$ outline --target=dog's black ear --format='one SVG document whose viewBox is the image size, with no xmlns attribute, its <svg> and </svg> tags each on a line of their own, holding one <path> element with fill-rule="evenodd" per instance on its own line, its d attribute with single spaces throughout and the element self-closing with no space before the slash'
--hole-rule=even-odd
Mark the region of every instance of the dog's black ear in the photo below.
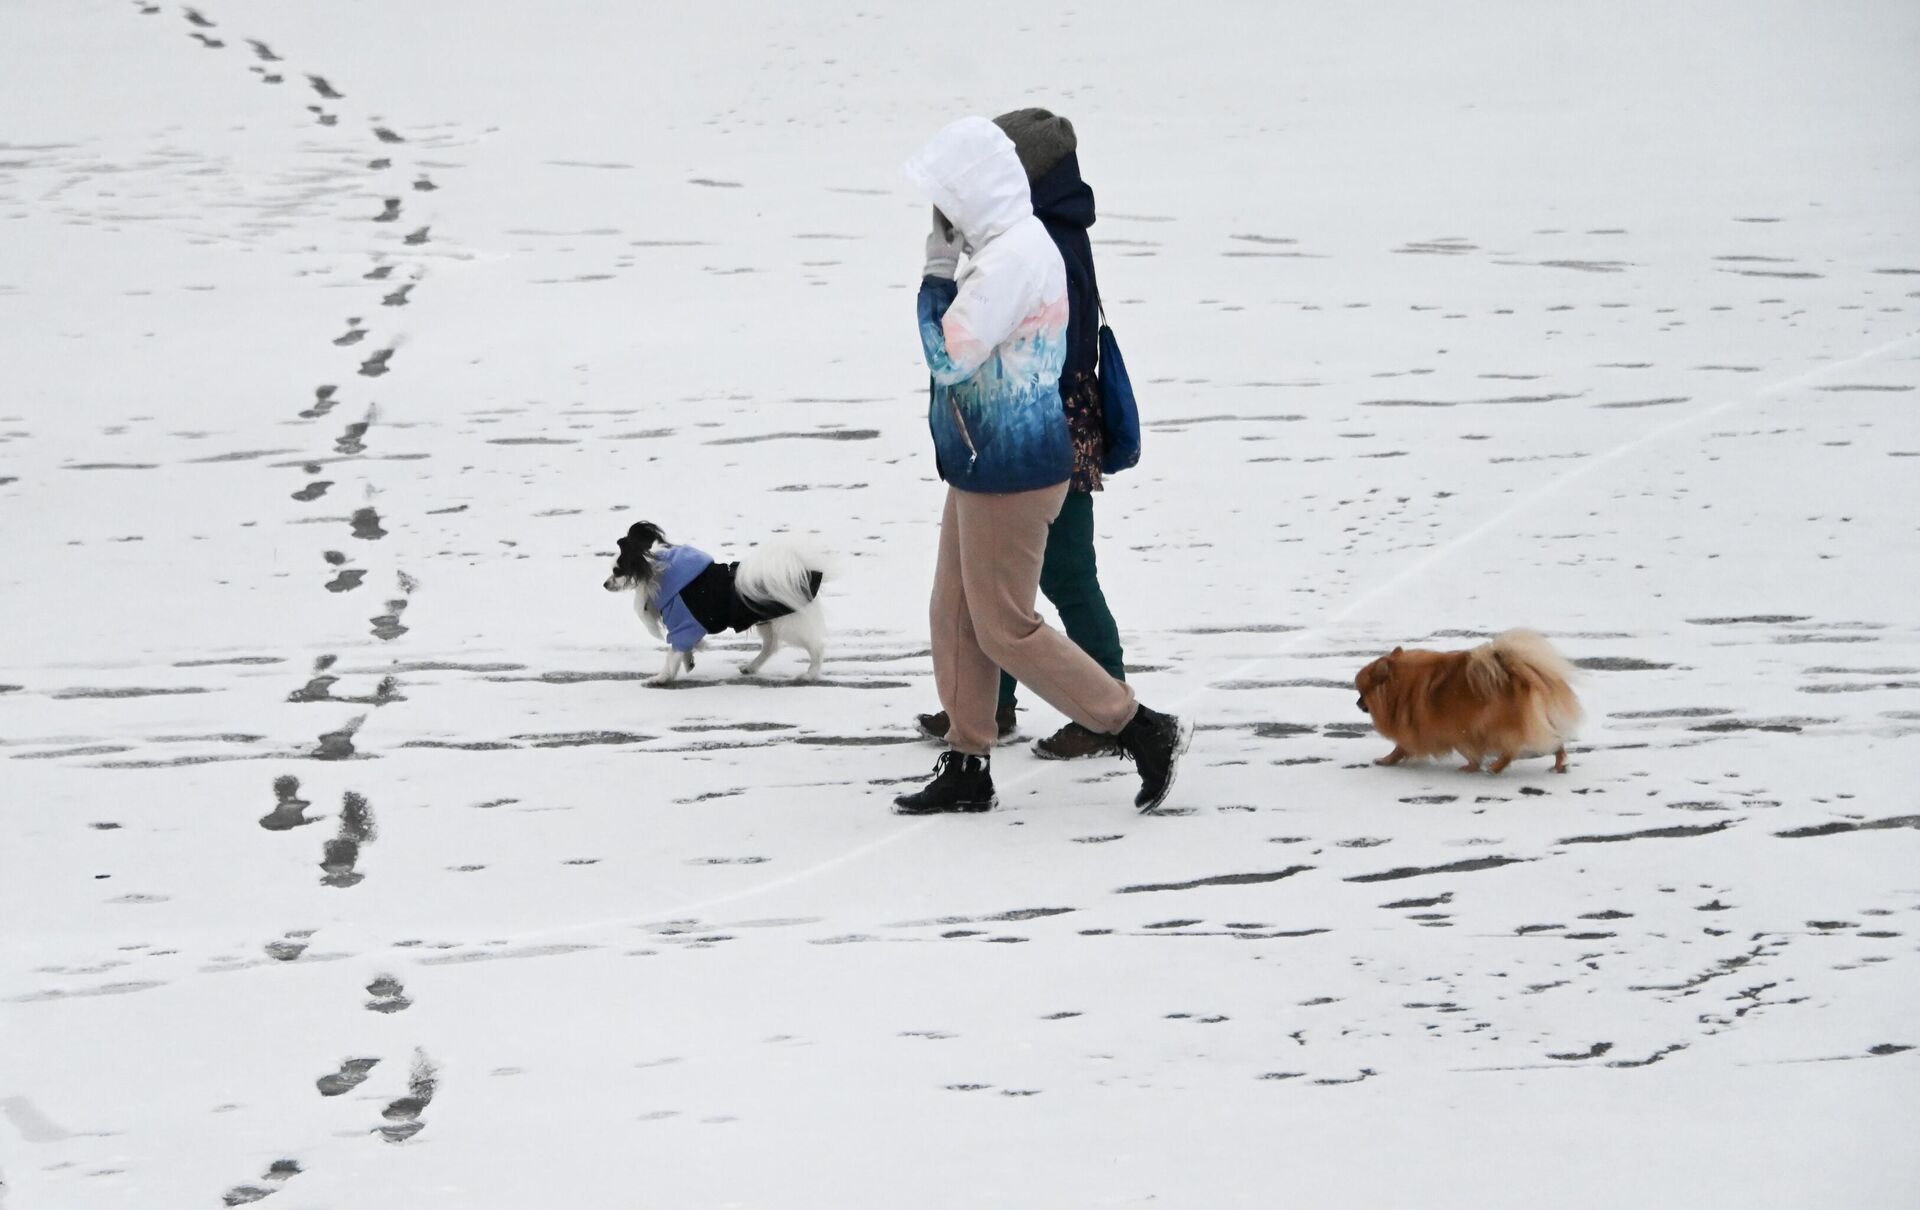
<svg viewBox="0 0 1920 1210">
<path fill-rule="evenodd" d="M 639 553 L 643 553 L 658 544 L 664 544 L 666 536 L 659 527 L 649 522 L 639 522 L 631 526 L 626 536 L 619 541 L 623 550 L 631 546 L 636 546 Z"/>
</svg>

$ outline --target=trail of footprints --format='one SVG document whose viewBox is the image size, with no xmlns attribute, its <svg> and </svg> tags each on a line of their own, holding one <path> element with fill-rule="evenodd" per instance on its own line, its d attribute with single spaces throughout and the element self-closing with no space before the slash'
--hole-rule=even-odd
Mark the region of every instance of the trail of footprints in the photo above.
<svg viewBox="0 0 1920 1210">
<path fill-rule="evenodd" d="M 346 789 L 334 819 L 335 833 L 320 845 L 318 883 L 344 892 L 364 881 L 366 874 L 358 868 L 363 852 L 378 837 L 373 808 L 366 795 Z M 402 1143 L 427 1127 L 424 1115 L 438 1088 L 438 1068 L 422 1049 L 413 1051 L 405 1093 L 389 1101 L 370 1130 L 389 1142 Z M 327 340 L 336 348 L 356 350 L 358 376 L 374 380 L 390 373 L 401 342 L 397 335 L 382 339 L 367 314 L 355 314 Z M 335 655 L 319 658 L 307 683 L 288 694 L 288 704 L 335 703 L 380 706 L 404 700 L 396 676 L 385 676 L 368 696 L 336 695 Z M 273 781 L 274 806 L 257 820 L 267 832 L 290 833 L 320 821 L 295 776 L 281 775 Z M 382 284 L 379 302 L 384 309 L 410 306 L 425 270 L 394 261 L 376 245 L 373 265 L 362 280 Z M 274 1195 L 303 1170 L 298 1159 L 277 1159 L 258 1180 L 232 1186 L 222 1197 L 226 1206 L 248 1205 Z M 419 583 L 396 568 L 398 591 L 367 624 L 381 642 L 397 641 L 410 631 L 401 619 Z M 332 461 L 354 461 L 366 455 L 378 417 L 377 401 L 369 400 L 363 418 L 347 423 L 332 443 Z M 338 1069 L 316 1080 L 318 1095 L 331 1098 L 352 1092 L 371 1077 L 381 1057 L 346 1057 Z M 361 713 L 334 730 L 321 733 L 311 759 L 347 762 L 360 757 L 353 739 L 367 717 Z M 399 1014 L 413 1004 L 397 977 L 380 973 L 366 985 L 366 1010 L 383 1015 Z M 340 550 L 328 549 L 321 562 L 333 575 L 322 587 L 339 597 L 359 589 L 370 574 Z M 256 61 L 248 69 L 266 85 L 281 85 L 289 79 L 285 58 L 260 39 L 242 40 Z M 320 125 L 338 126 L 341 113 L 328 106 L 348 98 L 326 75 L 305 72 L 304 80 L 323 104 L 306 106 Z M 323 460 L 298 464 L 306 480 L 288 495 L 299 504 L 312 505 L 341 484 L 321 477 Z M 192 38 L 211 51 L 228 48 L 217 21 L 197 8 L 182 8 Z M 389 534 L 377 509 L 370 504 L 355 508 L 348 522 L 352 541 L 377 542 Z M 367 160 L 368 173 L 390 173 L 397 169 L 387 148 L 407 141 L 390 127 L 369 121 L 370 138 L 383 152 Z M 296 414 L 300 420 L 321 421 L 346 401 L 337 382 L 314 386 L 312 401 Z M 307 951 L 314 930 L 293 930 L 265 944 L 266 955 L 279 962 L 297 962 Z M 402 222 L 406 193 L 383 190 L 381 210 L 370 219 L 382 225 Z M 431 193 L 439 188 L 423 171 L 410 175 L 411 193 Z M 429 226 L 420 225 L 401 238 L 403 248 L 429 243 Z M 143 15 L 159 15 L 160 7 L 139 1 L 135 7 Z M 371 339 L 376 345 L 370 354 L 356 349 Z M 396 268 L 408 277 L 395 283 Z"/>
</svg>

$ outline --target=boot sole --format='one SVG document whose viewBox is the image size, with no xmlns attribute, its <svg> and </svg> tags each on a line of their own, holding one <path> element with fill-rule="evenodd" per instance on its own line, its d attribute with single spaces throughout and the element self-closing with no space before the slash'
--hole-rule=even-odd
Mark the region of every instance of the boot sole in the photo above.
<svg viewBox="0 0 1920 1210">
<path fill-rule="evenodd" d="M 1046 749 L 1041 746 L 1043 741 L 1036 741 L 1031 748 L 1032 754 L 1041 759 L 1055 761 L 1083 760 L 1098 757 L 1111 757 L 1120 755 L 1120 750 L 1117 745 L 1094 751 L 1065 754 Z"/>
<path fill-rule="evenodd" d="M 904 816 L 925 816 L 954 813 L 983 813 L 991 810 L 997 806 L 997 794 L 983 804 L 978 803 L 956 804 L 952 806 L 925 810 L 909 808 L 904 808 L 898 803 L 893 804 L 892 813 Z"/>
<path fill-rule="evenodd" d="M 1194 724 L 1190 719 L 1180 719 L 1178 729 L 1178 738 L 1169 764 L 1167 780 L 1159 795 L 1149 803 L 1137 805 L 1138 814 L 1152 814 L 1167 800 L 1174 785 L 1181 759 L 1189 749 L 1193 738 Z"/>
</svg>

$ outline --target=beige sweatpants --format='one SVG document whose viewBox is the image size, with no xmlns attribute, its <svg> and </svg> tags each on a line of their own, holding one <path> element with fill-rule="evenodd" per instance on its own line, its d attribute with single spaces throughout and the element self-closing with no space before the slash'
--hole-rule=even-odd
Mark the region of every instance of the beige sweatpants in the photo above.
<svg viewBox="0 0 1920 1210">
<path fill-rule="evenodd" d="M 1098 733 L 1118 733 L 1131 719 L 1137 706 L 1132 687 L 1110 675 L 1069 639 L 1040 620 L 1035 605 L 1049 527 L 1064 502 L 1068 485 L 1063 484 L 1021 493 L 979 493 L 947 489 L 930 610 L 932 652 L 938 695 L 951 723 L 947 742 L 958 752 L 980 755 L 990 752 L 997 738 L 995 717 L 1001 668 L 1078 724 Z"/>
</svg>

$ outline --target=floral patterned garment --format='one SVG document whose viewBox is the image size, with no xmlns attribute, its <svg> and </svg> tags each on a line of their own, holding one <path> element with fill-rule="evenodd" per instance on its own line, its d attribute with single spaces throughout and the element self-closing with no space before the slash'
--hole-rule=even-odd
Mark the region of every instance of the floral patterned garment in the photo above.
<svg viewBox="0 0 1920 1210">
<path fill-rule="evenodd" d="M 1062 381 L 1061 388 L 1073 453 L 1073 465 L 1070 483 L 1070 491 L 1091 492 L 1103 490 L 1102 462 L 1106 451 L 1097 377 L 1095 373 L 1083 371 Z"/>
</svg>

